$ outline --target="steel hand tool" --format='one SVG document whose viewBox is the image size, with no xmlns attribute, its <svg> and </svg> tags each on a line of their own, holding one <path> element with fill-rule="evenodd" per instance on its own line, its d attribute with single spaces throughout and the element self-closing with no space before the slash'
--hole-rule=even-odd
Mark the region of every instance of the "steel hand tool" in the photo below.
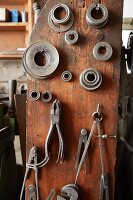
<svg viewBox="0 0 133 200">
<path fill-rule="evenodd" d="M 59 148 L 57 161 L 58 163 L 59 159 L 61 164 L 64 160 L 64 144 L 62 134 L 60 128 L 60 121 L 61 109 L 61 105 L 59 101 L 59 100 L 56 99 L 53 103 L 51 109 L 50 115 L 51 121 L 49 130 L 46 138 L 45 145 L 45 156 L 43 160 L 39 163 L 35 164 L 37 165 L 29 164 L 28 163 L 28 167 L 33 169 L 35 166 L 39 168 L 40 168 L 46 165 L 48 162 L 50 158 L 50 152 L 49 148 L 50 142 L 53 132 L 54 127 L 56 127 L 58 135 L 59 141 Z"/>
<path fill-rule="evenodd" d="M 100 126 L 100 122 L 102 121 L 103 117 L 103 115 L 101 113 L 101 107 L 98 103 L 97 111 L 93 113 L 93 116 L 92 114 L 94 120 L 90 133 L 90 134 L 87 141 L 84 151 L 82 155 L 81 161 L 80 161 L 76 176 L 75 183 L 76 184 L 81 168 L 87 152 L 91 139 L 94 133 L 94 129 L 97 128 L 99 143 L 100 155 L 101 163 L 102 173 L 101 178 L 100 189 L 99 200 L 103 200 L 104 195 L 104 191 L 105 193 L 106 200 L 109 200 L 109 193 L 108 178 L 106 174 L 105 175 L 104 164 L 104 153 L 102 141 L 102 136 Z"/>
<path fill-rule="evenodd" d="M 79 175 L 84 161 L 88 150 L 88 148 L 90 144 L 92 137 L 94 133 L 94 131 L 96 127 L 97 122 L 94 118 L 94 120 L 90 133 L 87 141 L 86 144 L 85 148 L 83 153 L 78 167 L 76 176 L 75 181 L 75 185 L 77 181 Z"/>
<path fill-rule="evenodd" d="M 60 128 L 60 119 L 61 109 L 61 105 L 59 101 L 60 100 L 55 100 L 52 105 L 51 110 L 51 121 L 49 131 L 46 139 L 45 146 L 45 156 L 47 157 L 51 156 L 49 154 L 49 148 L 48 150 L 50 140 L 53 132 L 54 126 L 56 127 L 58 135 L 59 141 L 59 148 L 57 162 L 60 162 L 58 161 L 63 162 L 64 160 L 64 144 L 61 131 Z"/>
<path fill-rule="evenodd" d="M 29 190 L 28 193 L 29 191 L 28 200 L 37 200 L 36 191 L 36 189 L 34 185 L 30 185 L 29 188 Z"/>
<path fill-rule="evenodd" d="M 80 161 L 82 153 L 81 155 L 82 152 L 82 149 L 84 149 L 86 145 L 88 137 L 88 134 L 86 129 L 82 129 L 81 132 L 79 140 L 78 150 L 77 153 L 76 165 L 76 169 L 77 171 Z M 87 174 L 88 173 L 89 163 L 88 159 L 88 155 L 86 153 L 85 160 L 85 165 L 86 169 L 85 167 L 85 173 Z"/>
<path fill-rule="evenodd" d="M 100 153 L 101 165 L 102 171 L 101 178 L 100 187 L 99 200 L 103 200 L 104 198 L 104 192 L 105 194 L 105 199 L 108 200 L 109 200 L 109 191 L 108 178 L 107 174 L 105 172 L 104 165 L 105 167 L 104 158 L 104 152 L 102 140 L 101 128 L 100 127 L 100 122 L 96 116 L 101 115 L 100 112 L 98 115 L 98 113 L 96 114 L 95 112 L 95 117 L 94 115 L 96 122 L 97 120 L 97 127 L 99 139 L 99 147 Z"/>
<path fill-rule="evenodd" d="M 26 170 L 23 183 L 21 192 L 20 196 L 20 200 L 22 200 L 22 198 L 24 190 L 25 184 L 29 171 L 30 167 L 28 165 L 32 163 L 34 167 L 33 168 L 35 172 L 35 179 L 36 189 L 36 193 L 37 199 L 35 200 L 39 200 L 39 196 L 38 181 L 38 168 L 36 167 L 37 161 L 37 150 L 35 146 L 30 150 L 27 166 L 26 164 Z"/>
</svg>

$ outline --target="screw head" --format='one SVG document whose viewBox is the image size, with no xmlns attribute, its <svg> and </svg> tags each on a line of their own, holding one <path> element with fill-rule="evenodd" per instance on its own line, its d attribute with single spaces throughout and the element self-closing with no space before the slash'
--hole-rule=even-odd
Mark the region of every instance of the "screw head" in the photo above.
<svg viewBox="0 0 133 200">
<path fill-rule="evenodd" d="M 98 34 L 97 39 L 99 40 L 97 41 L 101 41 L 104 40 L 105 36 L 104 34 Z"/>
</svg>

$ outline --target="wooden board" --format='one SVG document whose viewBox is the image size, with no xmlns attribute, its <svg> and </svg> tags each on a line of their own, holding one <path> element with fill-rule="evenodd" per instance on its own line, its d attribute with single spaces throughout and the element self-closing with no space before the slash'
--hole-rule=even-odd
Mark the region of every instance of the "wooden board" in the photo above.
<svg viewBox="0 0 133 200">
<path fill-rule="evenodd" d="M 30 43 L 39 40 L 46 40 L 50 42 L 58 49 L 60 56 L 60 65 L 52 77 L 42 81 L 36 80 L 28 76 L 28 91 L 35 89 L 42 91 L 49 90 L 53 95 L 53 101 L 56 97 L 61 101 L 62 109 L 62 119 L 61 128 L 64 139 L 66 150 L 66 161 L 61 165 L 56 163 L 58 145 L 56 137 L 53 137 L 51 145 L 52 147 L 52 156 L 51 160 L 44 168 L 39 170 L 39 181 L 40 199 L 45 199 L 52 188 L 55 188 L 58 194 L 63 186 L 70 183 L 74 183 L 76 173 L 75 170 L 75 164 L 78 142 L 81 129 L 85 128 L 89 131 L 93 123 L 92 114 L 96 109 L 98 102 L 102 105 L 104 116 L 102 124 L 102 134 L 117 135 L 117 119 L 118 103 L 119 89 L 120 67 L 120 62 L 122 41 L 121 36 L 122 32 L 121 28 L 122 24 L 122 0 L 118 1 L 113 0 L 111 1 L 104 0 L 103 2 L 107 7 L 109 11 L 109 20 L 106 26 L 100 29 L 95 29 L 88 27 L 85 18 L 86 9 L 91 5 L 92 1 L 88 0 L 85 1 L 85 7 L 79 8 L 76 0 L 69 1 L 65 0 L 49 0 L 43 9 L 41 14 L 38 19 L 37 23 L 32 32 Z M 39 150 L 39 160 L 43 159 L 44 145 L 50 123 L 50 113 L 51 103 L 47 104 L 43 104 L 41 101 L 31 102 L 28 98 L 27 107 L 27 156 L 33 144 L 37 146 Z M 85 200 L 89 199 L 98 200 L 101 173 L 98 138 L 93 137 L 89 150 L 89 154 L 90 170 L 88 175 L 85 175 L 84 168 L 83 169 L 78 180 L 78 185 L 80 189 L 80 199 Z M 67 45 L 64 40 L 64 33 L 56 33 L 50 28 L 47 22 L 49 12 L 53 6 L 60 2 L 67 4 L 74 13 L 75 21 L 72 29 L 78 31 L 80 38 L 79 43 L 74 46 Z M 104 141 L 105 158 L 106 172 L 109 176 L 110 199 L 114 200 L 115 171 L 116 149 L 117 139 L 109 139 Z M 81 72 L 90 67 L 94 67 L 100 71 L 103 77 L 103 82 L 101 87 L 97 90 L 93 92 L 89 92 L 85 90 L 80 86 L 79 79 Z M 92 52 L 93 48 L 98 41 L 99 34 L 104 34 L 105 38 L 104 41 L 108 42 L 113 48 L 114 52 L 112 58 L 106 62 L 99 62 L 94 59 Z M 66 83 L 61 80 L 61 73 L 66 70 L 71 71 L 73 75 L 73 81 Z M 30 183 L 34 183 L 34 179 L 32 175 L 27 182 L 27 188 Z"/>
</svg>

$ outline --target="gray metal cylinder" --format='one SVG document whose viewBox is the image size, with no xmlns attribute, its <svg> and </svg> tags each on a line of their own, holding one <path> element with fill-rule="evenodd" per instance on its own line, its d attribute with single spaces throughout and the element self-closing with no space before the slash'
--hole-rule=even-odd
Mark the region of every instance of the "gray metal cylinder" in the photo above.
<svg viewBox="0 0 133 200">
<path fill-rule="evenodd" d="M 86 20 L 89 26 L 93 27 L 94 28 L 100 28 L 104 26 L 105 26 L 106 22 L 107 24 L 108 18 L 108 11 L 105 5 L 101 4 L 94 4 L 94 3 L 87 9 L 86 16 Z M 92 12 L 95 11 L 96 12 L 100 11 L 102 13 L 102 17 L 100 19 L 96 19 L 92 16 Z"/>
<path fill-rule="evenodd" d="M 68 6 L 64 4 L 60 3 L 56 5 L 50 10 L 48 17 L 48 22 L 51 28 L 56 32 L 64 32 L 70 29 L 73 24 L 74 20 L 74 17 L 72 12 Z M 59 10 L 59 8 L 63 8 L 66 14 L 64 15 L 66 16 L 61 19 L 58 19 L 56 16 L 56 12 L 58 8 Z M 60 26 L 61 25 L 63 26 Z"/>
<path fill-rule="evenodd" d="M 59 4 L 55 5 L 51 11 L 51 17 L 54 23 L 57 24 L 64 24 L 68 22 L 70 18 L 70 10 L 68 6 L 64 4 Z M 62 19 L 57 19 L 55 15 L 55 13 L 58 8 L 63 8 L 66 14 L 64 18 Z"/>
<path fill-rule="evenodd" d="M 89 68 L 85 70 L 81 73 L 80 78 L 80 83 L 82 87 L 89 91 L 92 91 L 98 89 L 102 83 L 102 77 L 101 73 L 97 70 L 93 68 Z"/>
<path fill-rule="evenodd" d="M 64 71 L 61 76 L 62 80 L 66 82 L 69 82 L 72 78 L 72 73 L 69 71 Z"/>
<path fill-rule="evenodd" d="M 40 92 L 37 90 L 33 90 L 29 92 L 29 97 L 32 101 L 36 101 L 40 99 Z"/>
<path fill-rule="evenodd" d="M 49 76 L 53 74 L 53 72 L 57 69 L 59 62 L 59 55 L 57 49 L 50 43 L 46 41 L 38 41 L 32 44 L 28 47 L 23 55 L 23 63 L 24 67 L 28 74 L 29 74 L 33 77 L 39 79 L 45 79 L 49 77 Z M 36 59 L 40 54 L 41 56 L 42 59 Z M 41 64 L 41 60 L 46 62 Z"/>
<path fill-rule="evenodd" d="M 79 37 L 77 32 L 73 30 L 68 30 L 70 31 L 66 32 L 65 36 L 65 40 L 67 44 L 72 45 L 76 44 L 78 41 Z"/>
<path fill-rule="evenodd" d="M 96 60 L 101 61 L 106 61 L 110 59 L 113 53 L 113 49 L 112 49 L 111 45 L 106 42 L 100 42 L 96 44 L 93 49 L 93 54 Z M 105 52 L 101 53 L 100 54 L 100 49 L 102 49 L 103 48 Z"/>
<path fill-rule="evenodd" d="M 43 91 L 45 92 L 42 92 L 41 96 L 41 100 L 45 103 L 47 103 L 51 101 L 52 100 L 52 96 L 51 92 L 47 91 Z"/>
</svg>

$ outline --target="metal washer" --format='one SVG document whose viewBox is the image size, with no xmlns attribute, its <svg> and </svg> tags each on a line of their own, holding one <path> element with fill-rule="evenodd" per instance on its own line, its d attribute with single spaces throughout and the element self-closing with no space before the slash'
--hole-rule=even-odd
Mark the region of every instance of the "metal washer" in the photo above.
<svg viewBox="0 0 133 200">
<path fill-rule="evenodd" d="M 68 6 L 64 4 L 59 4 L 55 5 L 51 11 L 51 18 L 55 24 L 64 24 L 68 22 L 70 18 L 70 12 L 71 12 Z M 60 7 L 64 9 L 66 13 L 65 17 L 62 19 L 57 19 L 55 16 L 55 12 L 59 7 L 60 9 Z"/>
<path fill-rule="evenodd" d="M 77 32 L 73 30 L 68 30 L 70 31 L 66 32 L 65 36 L 65 40 L 67 44 L 72 45 L 76 44 L 79 38 L 78 33 Z M 73 35 L 74 37 L 74 39 L 70 39 L 70 35 Z"/>
<path fill-rule="evenodd" d="M 48 23 L 51 28 L 56 32 L 64 32 L 70 29 L 72 26 L 74 22 L 74 16 L 72 12 L 68 7 L 67 5 L 63 4 L 57 4 L 57 5 L 53 7 L 53 9 L 49 12 L 48 17 Z M 69 20 L 64 19 L 62 20 L 57 20 L 53 15 L 53 11 L 54 13 L 55 7 L 56 9 L 58 5 L 60 8 L 60 5 L 63 5 L 69 9 L 69 18 L 67 15 L 67 19 Z M 53 20 L 54 18 L 54 22 Z"/>
<path fill-rule="evenodd" d="M 46 41 L 37 41 L 29 46 L 26 50 L 23 56 L 23 63 L 24 67 L 28 74 L 35 78 L 40 79 L 45 79 L 49 77 L 49 76 L 53 74 L 53 72 L 57 69 L 59 62 L 59 55 L 57 49 L 50 43 Z M 35 55 L 40 52 L 43 52 L 45 57 L 46 63 L 44 66 L 40 66 L 36 64 L 35 59 Z"/>
<path fill-rule="evenodd" d="M 82 87 L 89 91 L 92 91 L 98 89 L 102 83 L 102 77 L 101 73 L 97 70 L 93 68 L 89 68 L 85 70 L 81 73 L 80 78 L 80 83 Z M 89 74 L 94 76 L 94 80 L 92 80 L 92 81 L 87 78 Z"/>
<path fill-rule="evenodd" d="M 72 73 L 69 71 L 64 71 L 61 75 L 61 79 L 66 82 L 67 82 L 71 81 L 72 77 Z"/>
<path fill-rule="evenodd" d="M 96 60 L 102 61 L 106 61 L 110 59 L 111 58 L 113 53 L 113 49 L 112 49 L 111 45 L 106 42 L 100 42 L 96 44 L 93 49 L 93 54 Z M 99 49 L 101 48 L 105 48 L 106 51 L 105 54 L 100 54 Z"/>
<path fill-rule="evenodd" d="M 47 91 L 43 91 L 45 92 L 42 92 L 41 96 L 41 100 L 45 103 L 47 103 L 51 101 L 52 100 L 52 96 L 51 92 Z M 45 96 L 46 96 L 46 97 L 45 98 Z"/>
<path fill-rule="evenodd" d="M 101 4 L 97 4 L 93 3 L 87 10 L 86 15 L 86 20 L 89 26 L 93 27 L 94 28 L 100 28 L 106 25 L 106 24 L 108 20 L 108 11 L 105 5 Z M 96 10 L 97 8 L 101 10 L 103 15 L 104 16 L 100 19 L 94 19 L 92 16 L 92 12 L 95 8 Z"/>
</svg>

